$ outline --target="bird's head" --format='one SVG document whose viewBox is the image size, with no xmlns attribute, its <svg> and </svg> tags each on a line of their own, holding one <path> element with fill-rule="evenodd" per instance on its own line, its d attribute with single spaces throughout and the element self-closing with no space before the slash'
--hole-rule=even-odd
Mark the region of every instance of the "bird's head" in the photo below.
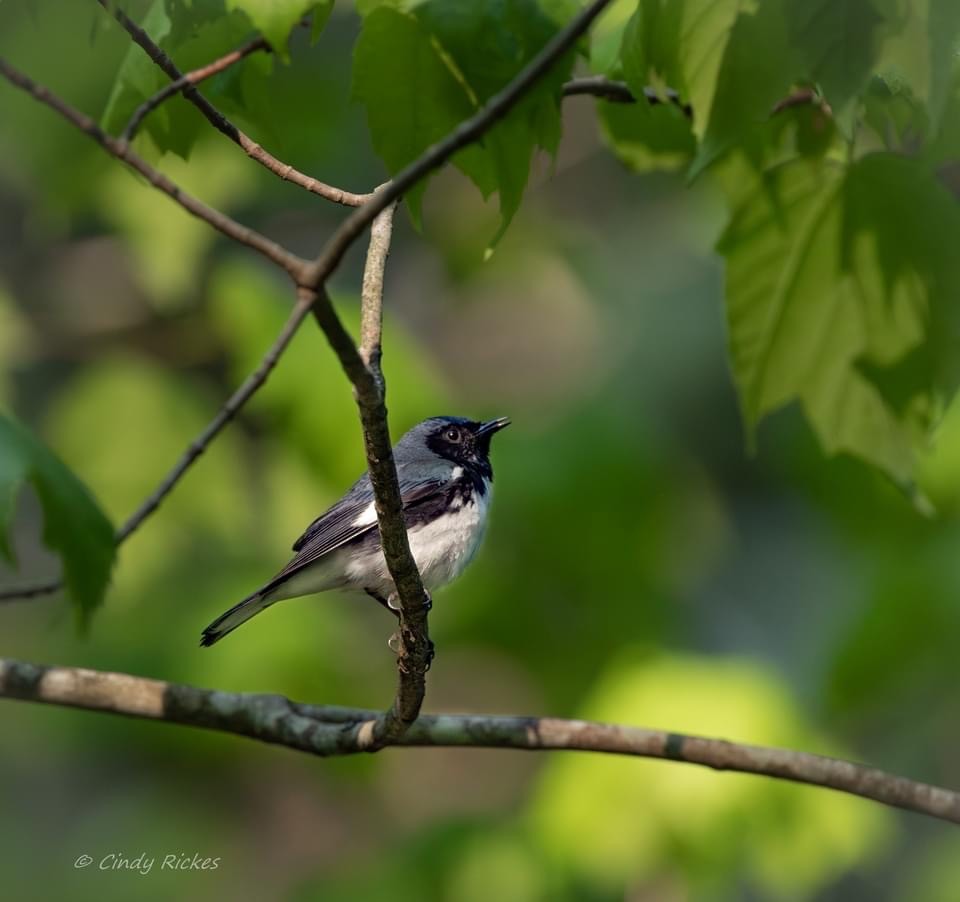
<svg viewBox="0 0 960 902">
<path fill-rule="evenodd" d="M 460 417 L 442 416 L 425 420 L 409 431 L 397 445 L 397 453 L 414 452 L 420 448 L 457 465 L 463 466 L 489 479 L 493 476 L 489 458 L 491 437 L 511 422 L 506 416 L 483 422 L 475 421 Z"/>
</svg>

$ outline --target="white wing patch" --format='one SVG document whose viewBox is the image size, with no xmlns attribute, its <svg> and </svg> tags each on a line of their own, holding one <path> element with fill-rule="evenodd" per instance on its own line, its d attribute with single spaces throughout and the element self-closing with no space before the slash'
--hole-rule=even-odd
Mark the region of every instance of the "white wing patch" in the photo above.
<svg viewBox="0 0 960 902">
<path fill-rule="evenodd" d="M 468 503 L 450 511 L 431 522 L 408 531 L 410 548 L 426 587 L 431 591 L 456 579 L 470 562 L 477 552 L 485 530 L 492 492 L 491 484 L 485 480 L 485 494 L 475 492 Z M 378 550 L 362 556 L 354 556 L 345 563 L 347 582 L 376 589 L 386 596 L 394 590 L 382 552 Z"/>
<path fill-rule="evenodd" d="M 362 510 L 353 522 L 352 526 L 359 527 L 369 526 L 377 521 L 375 503 L 371 502 L 367 507 Z"/>
</svg>

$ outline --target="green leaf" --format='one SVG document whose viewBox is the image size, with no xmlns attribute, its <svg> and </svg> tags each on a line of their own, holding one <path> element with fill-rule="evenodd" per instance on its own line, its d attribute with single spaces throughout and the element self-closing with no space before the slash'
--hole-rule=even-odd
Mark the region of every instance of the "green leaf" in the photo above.
<svg viewBox="0 0 960 902">
<path fill-rule="evenodd" d="M 611 75 L 619 68 L 619 58 L 625 27 L 632 18 L 637 6 L 636 0 L 613 0 L 590 30 L 590 69 L 595 72 Z"/>
<path fill-rule="evenodd" d="M 753 14 L 740 13 L 725 43 L 725 50 L 716 79 L 716 86 L 699 150 L 690 170 L 691 179 L 733 147 L 738 146 L 758 165 L 762 159 L 764 140 L 764 125 L 770 118 L 774 104 L 787 94 L 798 73 L 799 63 L 787 31 L 781 0 L 765 0 Z M 700 115 L 694 106 L 695 127 Z"/>
<path fill-rule="evenodd" d="M 322 0 L 313 7 L 310 39 L 311 44 L 316 42 L 326 25 L 333 10 L 334 4 L 334 0 Z"/>
<path fill-rule="evenodd" d="M 949 237 L 960 231 L 960 210 L 923 163 L 889 154 L 873 154 L 848 168 L 798 161 L 753 178 L 717 247 L 727 262 L 727 314 L 731 360 L 749 433 L 766 413 L 798 400 L 824 448 L 830 453 L 849 452 L 875 464 L 904 486 L 912 482 L 916 451 L 931 431 L 940 385 L 948 380 L 941 363 L 953 354 L 941 346 L 950 331 L 942 327 L 946 311 L 960 290 L 960 275 Z"/>
<path fill-rule="evenodd" d="M 932 132 L 936 132 L 944 118 L 945 110 L 952 84 L 960 66 L 960 5 L 953 0 L 888 0 L 891 23 L 877 63 L 877 71 L 888 84 L 893 93 L 901 93 L 905 84 L 916 101 L 925 106 Z"/>
<path fill-rule="evenodd" d="M 306 14 L 318 6 L 316 0 L 226 0 L 227 9 L 242 11 L 267 40 L 276 54 L 285 62 L 289 62 L 289 54 L 288 41 L 291 31 Z M 326 7 L 326 17 L 332 7 L 332 0 L 325 0 L 320 6 Z"/>
<path fill-rule="evenodd" d="M 951 87 L 960 71 L 960 4 L 953 0 L 928 0 L 929 7 L 927 24 L 929 43 L 930 87 L 928 107 L 928 114 L 933 123 L 939 123 L 947 104 Z"/>
<path fill-rule="evenodd" d="M 487 3 L 477 3 L 473 0 L 428 0 L 412 10 L 418 21 L 437 43 L 476 104 L 483 104 L 508 84 L 555 34 L 562 12 L 554 5 L 548 12 L 535 0 L 491 0 Z M 500 198 L 501 226 L 497 239 L 504 232 L 519 206 L 528 178 L 532 154 L 537 147 L 555 155 L 561 132 L 560 101 L 562 84 L 570 77 L 574 53 L 568 52 L 548 71 L 505 118 L 488 132 L 482 144 L 489 152 Z"/>
<path fill-rule="evenodd" d="M 797 74 L 817 84 L 838 118 L 845 123 L 849 132 L 852 101 L 865 87 L 878 51 L 880 36 L 880 24 L 884 21 L 872 0 L 787 0 L 785 11 L 791 45 L 796 49 L 802 68 Z"/>
<path fill-rule="evenodd" d="M 49 450 L 13 419 L 0 414 L 0 553 L 13 563 L 13 554 L 8 534 L 16 497 L 24 482 L 29 481 L 35 489 L 44 513 L 44 543 L 61 557 L 66 588 L 76 605 L 81 623 L 86 623 L 94 610 L 101 604 L 108 584 L 115 555 L 114 529 L 83 483 Z"/>
<path fill-rule="evenodd" d="M 637 10 L 624 32 L 621 54 L 624 75 L 635 96 L 639 97 L 647 86 L 667 86 L 677 91 L 693 109 L 693 130 L 698 138 L 702 137 L 709 121 L 721 67 L 742 4 L 740 0 L 640 0 Z M 761 54 L 764 47 L 758 46 L 753 49 Z"/>
<path fill-rule="evenodd" d="M 374 148 L 392 176 L 473 113 L 475 108 L 463 86 L 443 60 L 436 46 L 412 16 L 383 5 L 365 17 L 354 53 L 352 96 L 365 105 Z M 485 160 L 474 151 L 471 155 L 457 154 L 453 161 L 476 181 L 489 185 L 489 171 L 484 171 Z M 426 184 L 425 180 L 406 193 L 406 201 L 414 222 L 419 225 L 422 195 Z"/>
<path fill-rule="evenodd" d="M 616 155 L 631 168 L 641 172 L 657 169 L 676 170 L 688 164 L 696 150 L 696 142 L 691 130 L 690 121 L 675 104 L 667 103 L 652 106 L 645 101 L 633 104 L 626 104 L 598 101 L 597 108 L 603 136 Z"/>
<path fill-rule="evenodd" d="M 254 26 L 238 0 L 231 0 L 235 9 L 229 12 L 223 0 L 154 0 L 140 24 L 150 36 L 170 57 L 183 72 L 205 65 L 237 47 L 250 37 Z M 169 82 L 168 78 L 140 47 L 131 43 L 118 72 L 101 121 L 103 129 L 112 135 L 120 132 L 137 106 Z M 160 152 L 172 152 L 186 159 L 199 135 L 210 127 L 183 97 L 172 97 L 148 116 L 142 128 Z M 237 86 L 240 72 L 255 70 L 262 75 L 269 74 L 272 55 L 261 55 L 261 62 L 252 57 L 204 83 L 204 94 L 216 103 L 226 91 L 235 107 L 243 101 Z M 274 4 L 252 2 L 248 4 L 265 22 Z M 300 0 L 294 5 L 299 11 L 290 24 L 291 29 L 306 10 L 318 4 Z M 278 3 L 268 40 L 277 40 L 281 22 Z M 279 51 L 286 59 L 289 29 L 280 36 Z"/>
</svg>

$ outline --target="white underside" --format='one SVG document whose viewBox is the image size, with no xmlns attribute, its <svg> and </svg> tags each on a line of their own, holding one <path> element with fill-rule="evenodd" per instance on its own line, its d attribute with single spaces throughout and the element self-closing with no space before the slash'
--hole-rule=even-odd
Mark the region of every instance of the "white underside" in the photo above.
<svg viewBox="0 0 960 902">
<path fill-rule="evenodd" d="M 434 521 L 407 531 L 410 547 L 426 588 L 431 591 L 455 580 L 474 557 L 483 537 L 493 488 L 487 482 L 485 494 L 475 493 L 468 503 L 447 513 Z M 325 591 L 337 588 L 372 590 L 386 597 L 395 591 L 381 550 L 361 555 L 350 549 L 340 549 L 329 554 L 315 564 L 298 573 L 269 593 L 267 597 L 271 602 Z"/>
</svg>

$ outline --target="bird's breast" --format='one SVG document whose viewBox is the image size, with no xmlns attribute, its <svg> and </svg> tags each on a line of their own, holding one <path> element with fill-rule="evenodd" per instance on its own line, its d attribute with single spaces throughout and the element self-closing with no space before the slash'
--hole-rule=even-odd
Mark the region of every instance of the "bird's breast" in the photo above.
<svg viewBox="0 0 960 902">
<path fill-rule="evenodd" d="M 444 506 L 431 512 L 425 511 L 422 520 L 409 524 L 408 532 L 411 551 L 428 589 L 433 589 L 455 580 L 475 555 L 483 538 L 491 496 L 491 485 L 485 480 L 482 486 L 476 486 L 469 480 L 457 480 L 446 497 Z"/>
</svg>

